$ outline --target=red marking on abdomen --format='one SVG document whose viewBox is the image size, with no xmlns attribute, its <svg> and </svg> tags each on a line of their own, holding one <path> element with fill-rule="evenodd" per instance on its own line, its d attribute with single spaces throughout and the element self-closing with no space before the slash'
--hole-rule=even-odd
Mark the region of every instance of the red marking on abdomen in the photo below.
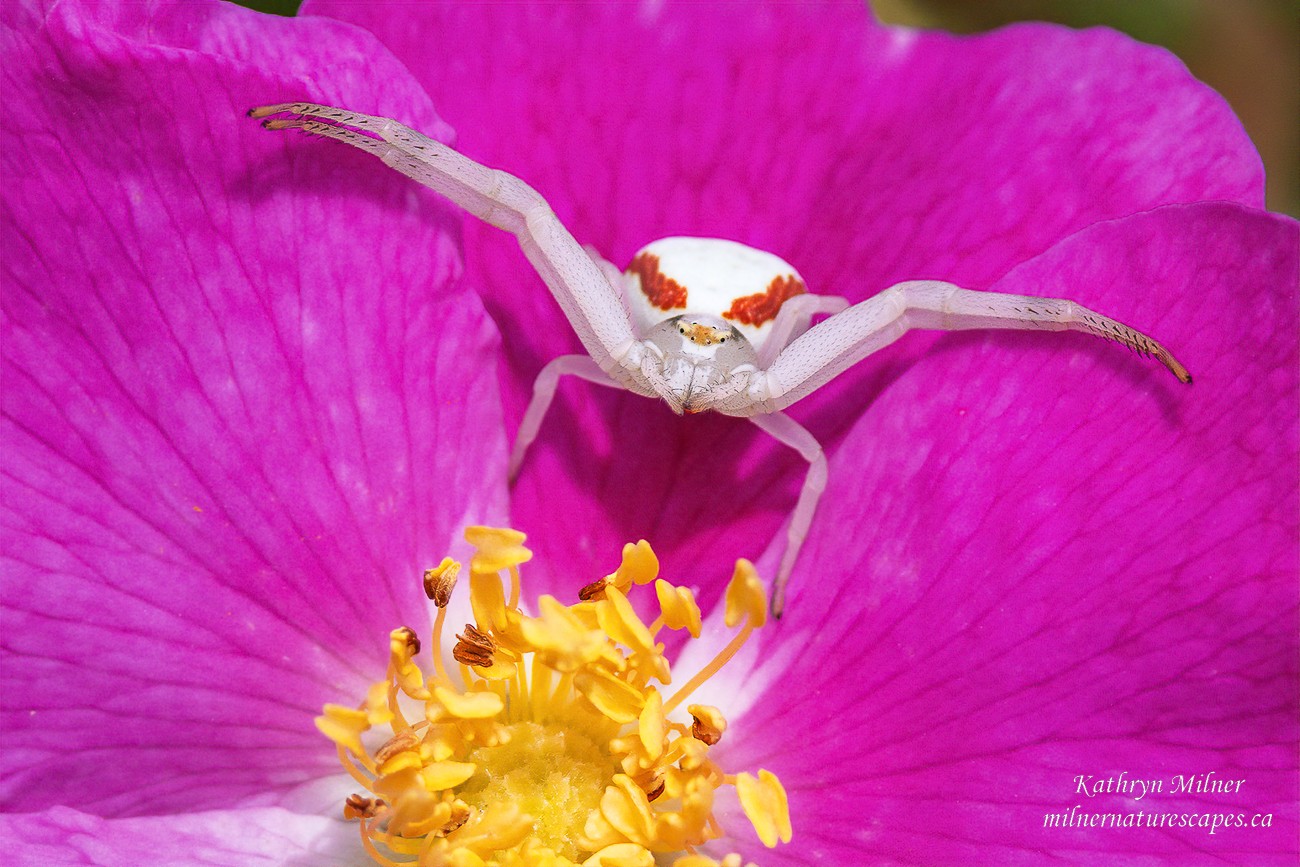
<svg viewBox="0 0 1300 867">
<path fill-rule="evenodd" d="M 734 300 L 730 308 L 723 314 L 724 318 L 753 326 L 759 326 L 775 318 L 780 307 L 789 298 L 806 293 L 806 286 L 794 276 L 778 276 L 772 280 L 765 291 Z"/>
<path fill-rule="evenodd" d="M 685 309 L 687 300 L 687 291 L 685 287 L 659 272 L 659 257 L 644 252 L 637 255 L 628 266 L 628 271 L 639 276 L 642 291 L 653 306 L 662 310 Z"/>
</svg>

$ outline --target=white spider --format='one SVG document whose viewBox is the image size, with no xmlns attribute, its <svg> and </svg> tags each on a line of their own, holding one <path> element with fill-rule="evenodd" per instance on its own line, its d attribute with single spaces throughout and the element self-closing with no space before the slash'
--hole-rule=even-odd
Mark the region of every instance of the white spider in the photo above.
<svg viewBox="0 0 1300 867">
<path fill-rule="evenodd" d="M 1140 353 L 1154 356 L 1185 384 L 1192 380 L 1187 370 L 1159 343 L 1130 327 L 1067 300 L 971 291 L 940 281 L 905 281 L 851 307 L 844 298 L 810 294 L 796 271 L 777 256 L 727 240 L 684 237 L 665 238 L 642 248 L 624 273 L 576 241 L 537 192 L 515 176 L 482 165 L 395 121 L 306 102 L 254 108 L 249 116 L 292 115 L 262 121 L 268 130 L 299 129 L 365 150 L 488 223 L 512 233 L 562 309 L 589 354 L 557 357 L 540 371 L 511 456 L 510 475 L 514 477 L 564 374 L 663 400 L 678 414 L 709 410 L 746 418 L 801 455 L 811 464 L 788 527 L 788 540 L 773 587 L 770 608 L 779 617 L 787 584 L 828 477 L 823 448 L 805 428 L 781 412 L 868 355 L 893 342 L 911 328 L 950 330 L 989 328 L 1080 331 L 1119 342 Z M 830 317 L 810 328 L 812 316 Z"/>
</svg>

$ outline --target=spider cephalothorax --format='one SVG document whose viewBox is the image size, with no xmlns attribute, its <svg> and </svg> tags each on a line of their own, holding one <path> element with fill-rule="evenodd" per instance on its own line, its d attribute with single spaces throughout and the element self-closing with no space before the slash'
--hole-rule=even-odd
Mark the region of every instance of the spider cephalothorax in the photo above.
<svg viewBox="0 0 1300 867">
<path fill-rule="evenodd" d="M 815 437 L 781 411 L 913 328 L 948 330 L 995 328 L 1079 331 L 1112 340 L 1159 360 L 1182 382 L 1191 382 L 1190 373 L 1159 343 L 1137 330 L 1067 300 L 970 291 L 942 281 L 905 281 L 851 307 L 844 298 L 813 294 L 790 264 L 769 253 L 722 239 L 671 237 L 646 245 L 623 273 L 575 240 L 540 196 L 519 178 L 484 166 L 393 120 L 310 103 L 291 103 L 252 109 L 268 129 L 299 129 L 365 150 L 485 221 L 512 233 L 554 296 L 589 354 L 555 358 L 540 371 L 510 459 L 513 479 L 564 374 L 664 400 L 679 414 L 710 410 L 746 418 L 809 460 L 810 468 L 787 531 L 788 542 L 772 589 L 771 608 L 779 617 L 786 587 L 827 478 L 827 461 Z M 829 317 L 813 326 L 815 316 Z"/>
<path fill-rule="evenodd" d="M 643 368 L 648 364 L 647 372 L 634 371 L 633 376 L 639 376 L 646 388 L 663 397 L 676 413 L 693 413 L 713 409 L 721 401 L 747 391 L 757 370 L 755 350 L 746 337 L 734 327 L 722 320 L 707 314 L 682 314 L 660 322 L 650 328 L 639 345 Z M 661 378 L 663 385 L 662 394 L 653 384 Z"/>
</svg>

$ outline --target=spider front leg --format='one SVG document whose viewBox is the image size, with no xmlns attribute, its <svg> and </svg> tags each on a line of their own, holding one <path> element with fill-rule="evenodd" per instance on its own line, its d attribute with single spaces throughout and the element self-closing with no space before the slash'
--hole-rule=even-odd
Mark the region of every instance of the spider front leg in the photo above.
<svg viewBox="0 0 1300 867">
<path fill-rule="evenodd" d="M 787 546 L 780 564 L 771 599 L 772 614 L 779 616 L 784 605 L 785 589 L 827 479 L 827 465 L 822 449 L 809 432 L 779 411 L 796 402 L 870 354 L 892 343 L 912 328 L 947 330 L 994 328 L 1042 330 L 1075 330 L 1116 341 L 1142 354 L 1156 357 L 1182 382 L 1191 383 L 1190 373 L 1160 344 L 1143 333 L 1067 300 L 970 291 L 939 281 L 915 281 L 896 285 L 869 299 L 834 315 L 803 333 L 781 350 L 769 367 L 763 364 L 741 400 L 730 400 L 721 409 L 731 415 L 746 416 L 777 439 L 800 452 L 811 464 L 789 525 Z M 786 326 L 794 333 L 794 319 Z M 804 310 L 798 314 L 806 322 Z"/>
<path fill-rule="evenodd" d="M 1166 348 L 1152 338 L 1124 324 L 1068 300 L 966 290 L 949 283 L 937 281 L 911 281 L 894 286 L 819 323 L 787 346 L 765 372 L 762 393 L 754 395 L 755 404 L 767 410 L 780 410 L 801 399 L 865 357 L 895 341 L 912 328 L 941 330 L 994 329 L 1048 330 L 1073 330 L 1115 341 L 1143 355 L 1155 357 L 1182 382 L 1191 383 L 1191 374 Z"/>
<path fill-rule="evenodd" d="M 602 271 L 612 286 L 619 287 L 624 286 L 625 278 L 621 269 L 608 260 L 592 245 L 584 244 L 583 249 L 592 260 Z M 624 309 L 627 310 L 626 297 L 621 290 L 619 294 L 620 300 L 624 302 Z"/>
<path fill-rule="evenodd" d="M 628 377 L 619 365 L 633 339 L 631 323 L 619 293 L 599 265 L 590 258 L 537 192 L 515 176 L 483 166 L 450 148 L 393 120 L 310 103 L 288 103 L 251 109 L 249 116 L 263 119 L 263 126 L 272 130 L 296 129 L 342 142 L 375 155 L 388 165 L 435 191 L 486 222 L 513 233 L 528 259 L 551 291 L 591 357 L 605 371 L 622 383 Z"/>
</svg>

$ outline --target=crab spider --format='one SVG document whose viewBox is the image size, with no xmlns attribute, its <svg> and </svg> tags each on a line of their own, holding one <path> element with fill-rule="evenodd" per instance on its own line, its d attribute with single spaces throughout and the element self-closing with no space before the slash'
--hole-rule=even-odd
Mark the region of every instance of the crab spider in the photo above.
<svg viewBox="0 0 1300 867">
<path fill-rule="evenodd" d="M 554 296 L 588 353 L 552 359 L 539 373 L 509 463 L 513 480 L 564 375 L 664 400 L 678 415 L 711 410 L 748 419 L 779 441 L 797 451 L 810 465 L 787 531 L 787 542 L 772 589 L 770 608 L 779 617 L 788 582 L 828 477 L 824 450 L 805 428 L 781 411 L 913 328 L 947 330 L 990 328 L 1079 331 L 1112 340 L 1160 361 L 1184 384 L 1192 381 L 1187 369 L 1153 338 L 1068 300 L 971 291 L 938 280 L 900 282 L 855 306 L 843 298 L 810 294 L 798 272 L 776 256 L 729 240 L 671 236 L 644 247 L 623 272 L 574 239 L 540 195 L 519 178 L 482 165 L 393 120 L 310 103 L 291 103 L 254 108 L 248 113 L 272 130 L 297 129 L 359 147 L 490 224 L 512 233 Z M 829 317 L 812 326 L 817 315 Z"/>
</svg>

